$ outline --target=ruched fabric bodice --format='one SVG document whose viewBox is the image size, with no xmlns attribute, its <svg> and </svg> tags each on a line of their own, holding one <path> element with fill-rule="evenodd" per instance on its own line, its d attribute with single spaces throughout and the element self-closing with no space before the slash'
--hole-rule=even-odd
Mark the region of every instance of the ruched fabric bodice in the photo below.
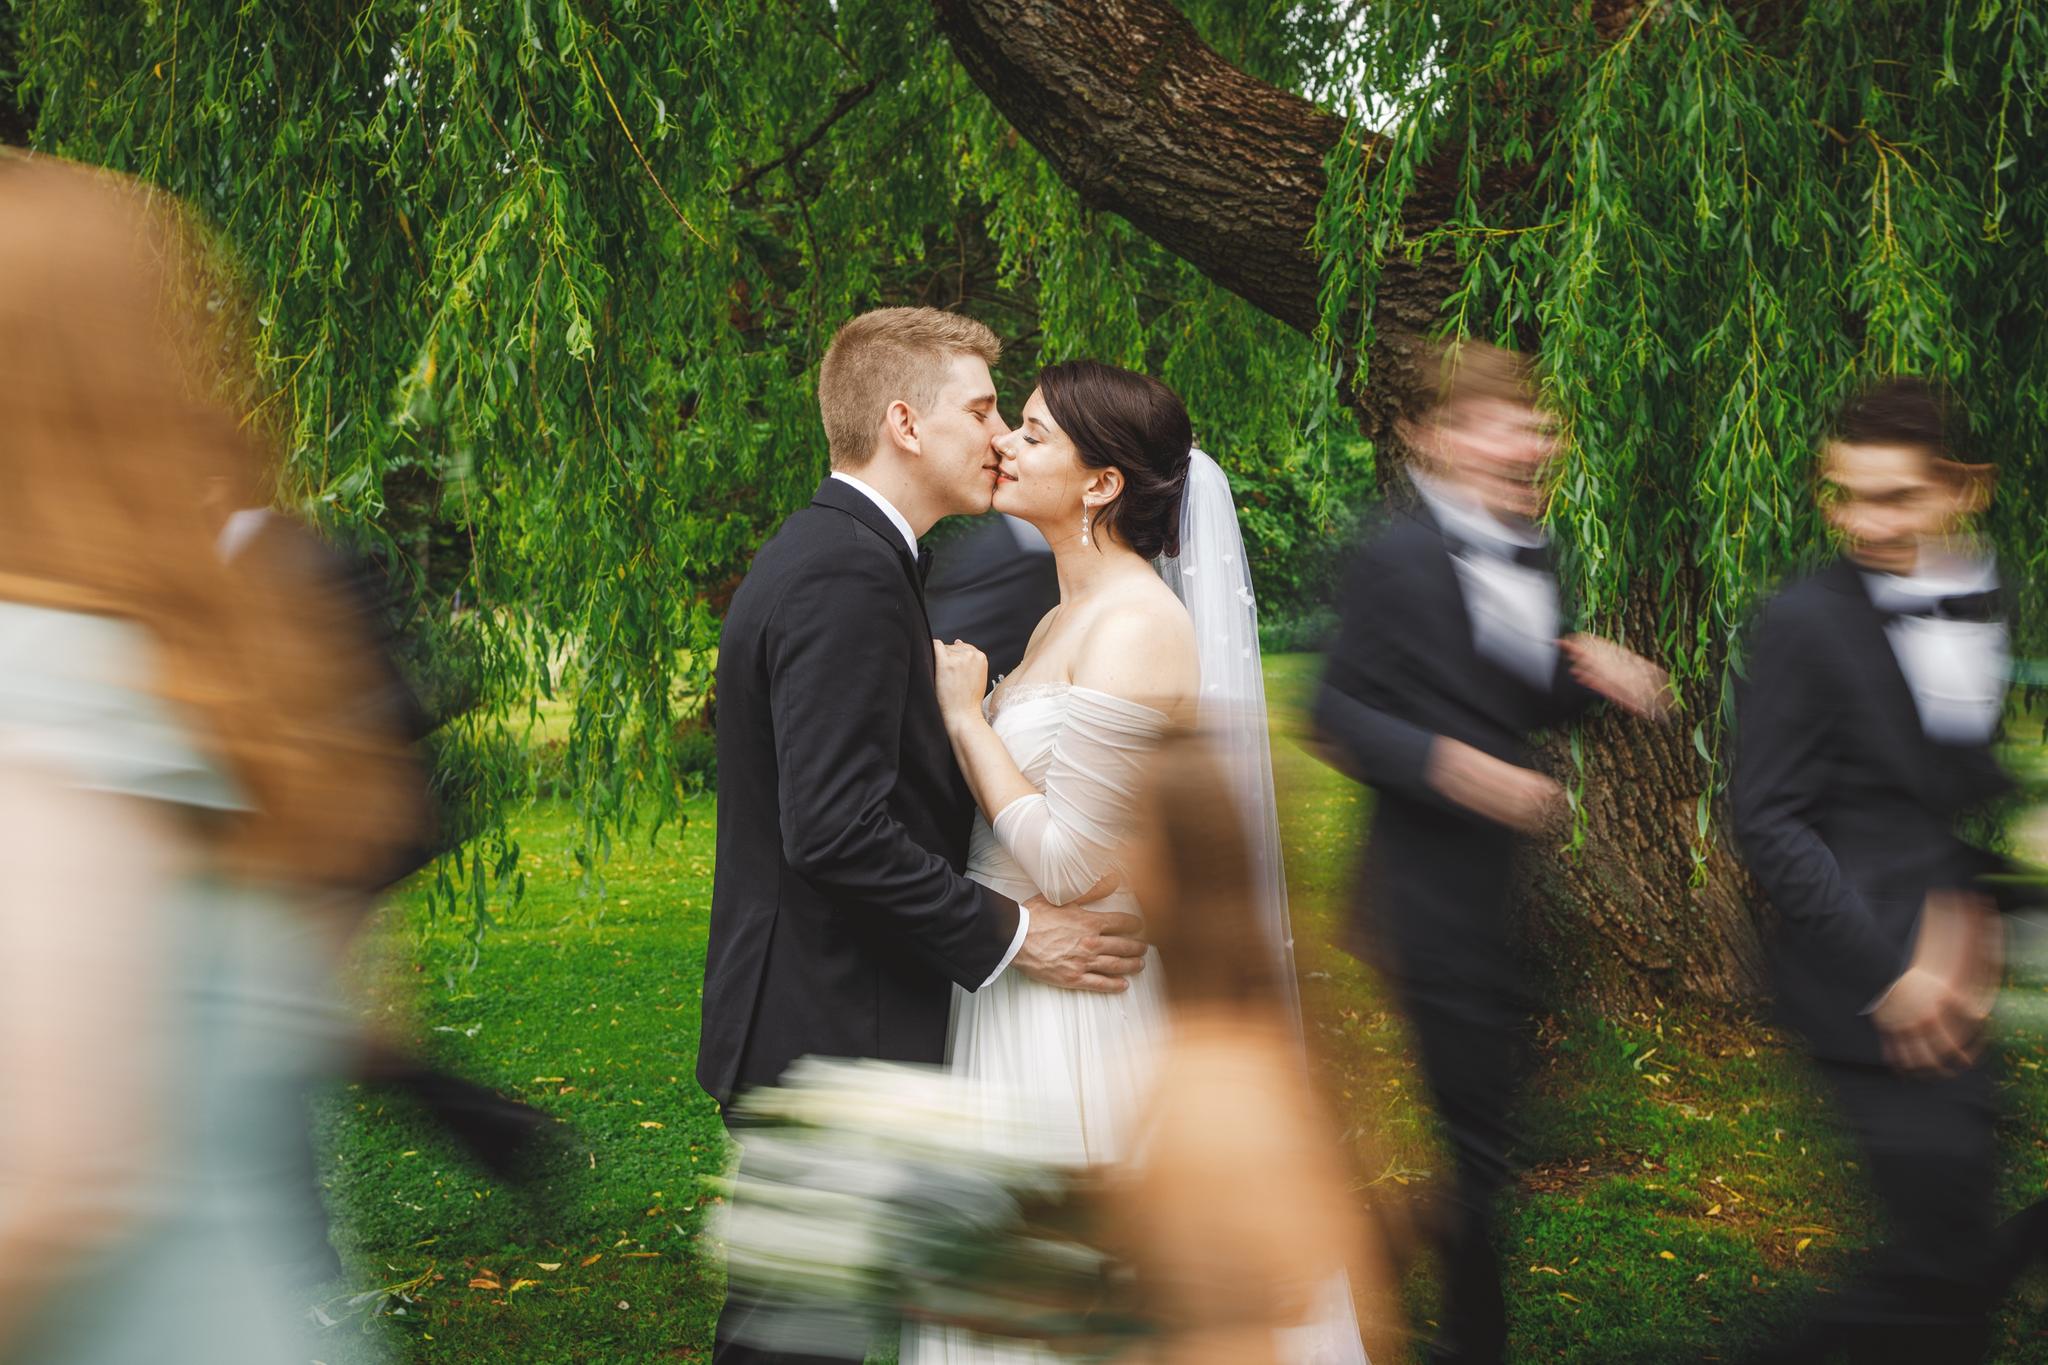
<svg viewBox="0 0 2048 1365">
<path fill-rule="evenodd" d="M 977 815 L 967 866 L 968 876 L 1020 900 L 1039 893 L 1058 904 L 1080 897 L 1117 866 L 1145 761 L 1166 727 L 1166 716 L 1152 708 L 1095 690 L 1066 683 L 1021 683 L 998 688 L 985 705 L 992 727 L 1038 795 L 1019 800 L 998 814 L 994 825 Z M 1120 890 L 1094 904 L 1100 909 L 1138 912 L 1134 898 Z"/>
</svg>

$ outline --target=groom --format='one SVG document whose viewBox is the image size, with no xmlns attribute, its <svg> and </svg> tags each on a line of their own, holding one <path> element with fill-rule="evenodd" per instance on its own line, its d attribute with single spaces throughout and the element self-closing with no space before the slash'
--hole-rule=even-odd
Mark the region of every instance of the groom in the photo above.
<svg viewBox="0 0 2048 1365">
<path fill-rule="evenodd" d="M 775 1084 L 789 1063 L 808 1054 L 933 1063 L 943 1061 L 953 985 L 975 991 L 1010 969 L 1063 988 L 1105 979 L 1119 991 L 1144 962 L 1136 917 L 1032 900 L 1021 906 L 962 876 L 975 806 L 956 765 L 937 704 L 922 581 L 930 555 L 917 542 L 943 516 L 987 512 L 996 482 L 995 439 L 1006 434 L 990 372 L 1000 344 L 983 324 L 929 308 L 889 308 L 860 315 L 838 330 L 817 381 L 832 473 L 758 553 L 725 618 L 718 670 L 718 834 L 696 1079 L 724 1107 L 745 1088 Z M 744 1344 L 750 1305 L 728 1298 L 713 1356 L 721 1364 L 830 1358 L 778 1355 Z"/>
</svg>

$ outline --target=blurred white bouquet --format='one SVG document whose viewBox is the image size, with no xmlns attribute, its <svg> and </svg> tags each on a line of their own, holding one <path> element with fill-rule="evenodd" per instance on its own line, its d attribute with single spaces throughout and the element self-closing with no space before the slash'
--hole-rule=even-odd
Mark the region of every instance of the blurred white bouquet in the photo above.
<svg viewBox="0 0 2048 1365">
<path fill-rule="evenodd" d="M 1037 1141 L 1021 1104 L 937 1070 L 868 1060 L 804 1059 L 791 1068 L 780 1087 L 753 1091 L 736 1104 L 744 1163 L 725 1183 L 728 1202 L 718 1223 L 733 1291 L 756 1306 L 744 1329 L 749 1340 L 770 1350 L 858 1353 L 868 1340 L 910 1318 L 942 1322 L 990 1335 L 1042 1341 L 1075 1358 L 1108 1358 L 1146 1330 L 1132 1307 L 1129 1278 L 1099 1241 L 1099 1173 L 1032 1155 L 1058 1146 Z"/>
</svg>

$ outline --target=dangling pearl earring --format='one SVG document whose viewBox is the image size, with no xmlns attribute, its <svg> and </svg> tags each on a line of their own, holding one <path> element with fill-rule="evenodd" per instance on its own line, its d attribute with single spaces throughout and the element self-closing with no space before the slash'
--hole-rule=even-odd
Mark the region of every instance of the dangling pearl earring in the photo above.
<svg viewBox="0 0 2048 1365">
<path fill-rule="evenodd" d="M 1090 511 L 1084 503 L 1083 515 L 1081 527 L 1081 545 L 1086 546 L 1090 545 Z"/>
</svg>

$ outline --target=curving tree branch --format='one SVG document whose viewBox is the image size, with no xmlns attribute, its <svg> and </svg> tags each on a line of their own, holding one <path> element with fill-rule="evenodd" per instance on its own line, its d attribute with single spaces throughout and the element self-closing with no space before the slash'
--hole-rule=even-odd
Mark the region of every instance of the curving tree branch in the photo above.
<svg viewBox="0 0 2048 1365">
<path fill-rule="evenodd" d="M 859 85 L 843 93 L 824 117 L 809 133 L 788 149 L 769 161 L 746 170 L 738 178 L 728 192 L 729 198 L 738 199 L 764 177 L 801 157 L 825 137 L 832 127 L 873 94 L 881 82 L 881 76 L 875 75 L 867 78 Z"/>
<path fill-rule="evenodd" d="M 1147 0 L 935 0 L 938 22 L 970 76 L 1090 208 L 1115 212 L 1226 287 L 1292 326 L 1308 331 L 1316 322 L 1317 270 L 1305 243 L 1324 187 L 1324 159 L 1342 133 L 1341 121 L 1306 100 L 1247 75 L 1203 43 L 1187 20 L 1171 5 Z"/>
<path fill-rule="evenodd" d="M 1319 266 L 1307 243 L 1326 184 L 1325 159 L 1343 133 L 1343 121 L 1308 100 L 1248 75 L 1204 43 L 1186 18 L 1167 0 L 934 0 L 935 18 L 972 80 L 1090 208 L 1115 213 L 1228 289 L 1295 329 L 1311 333 L 1318 324 Z M 1453 282 L 1447 261 L 1390 259 L 1380 279 L 1374 310 L 1379 331 L 1390 346 L 1432 324 Z M 1449 160 L 1440 173 L 1426 175 L 1408 198 L 1404 215 L 1410 232 L 1424 232 L 1442 221 L 1453 196 Z M 1354 398 L 1362 427 L 1375 439 L 1387 436 L 1392 412 L 1380 394 Z M 1347 375 L 1357 359 L 1345 353 L 1339 361 Z"/>
</svg>

